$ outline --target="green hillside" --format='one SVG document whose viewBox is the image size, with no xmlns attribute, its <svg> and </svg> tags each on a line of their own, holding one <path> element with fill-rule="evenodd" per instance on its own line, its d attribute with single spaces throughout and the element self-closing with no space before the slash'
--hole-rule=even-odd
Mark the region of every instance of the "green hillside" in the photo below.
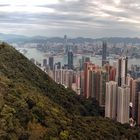
<svg viewBox="0 0 140 140">
<path fill-rule="evenodd" d="M 0 140 L 53 140 L 135 140 L 140 139 L 140 130 L 137 128 L 130 128 L 127 124 L 123 125 L 104 118 L 100 117 L 101 111 L 96 101 L 88 100 L 83 99 L 82 97 L 78 97 L 74 92 L 69 89 L 65 89 L 63 86 L 59 85 L 54 82 L 43 72 L 33 64 L 21 54 L 16 51 L 15 49 L 4 43 L 0 45 Z"/>
</svg>

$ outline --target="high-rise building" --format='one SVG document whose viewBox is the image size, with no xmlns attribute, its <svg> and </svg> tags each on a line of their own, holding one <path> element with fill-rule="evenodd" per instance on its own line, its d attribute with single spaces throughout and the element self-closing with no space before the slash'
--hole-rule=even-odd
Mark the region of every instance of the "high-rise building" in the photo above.
<svg viewBox="0 0 140 140">
<path fill-rule="evenodd" d="M 116 119 L 117 109 L 117 82 L 111 81 L 109 82 L 107 82 L 106 85 L 106 89 L 105 104 L 105 117 L 111 118 L 115 120 Z"/>
<path fill-rule="evenodd" d="M 118 60 L 116 74 L 116 81 L 118 82 L 118 86 L 122 86 L 126 84 L 127 69 L 128 63 L 128 58 L 126 57 L 120 57 Z"/>
<path fill-rule="evenodd" d="M 105 42 L 103 42 L 102 47 L 102 66 L 104 66 L 107 62 L 107 43 Z"/>
<path fill-rule="evenodd" d="M 49 66 L 51 70 L 53 70 L 54 64 L 54 58 L 53 57 L 49 57 Z"/>
<path fill-rule="evenodd" d="M 66 87 L 72 88 L 72 84 L 74 80 L 74 71 L 73 70 L 63 69 L 57 69 L 55 70 L 54 71 L 54 78 L 55 82 L 56 82 L 65 86 Z"/>
<path fill-rule="evenodd" d="M 108 74 L 105 70 L 102 69 L 98 66 L 89 62 L 85 62 L 87 63 L 84 63 L 84 96 L 87 98 L 92 97 L 90 98 L 95 98 L 98 102 L 99 100 L 99 105 L 103 107 L 105 105 L 106 83 L 107 82 L 109 81 Z"/>
<path fill-rule="evenodd" d="M 58 62 L 57 65 L 57 69 L 61 69 L 61 62 Z"/>
<path fill-rule="evenodd" d="M 137 123 L 139 127 L 140 125 L 140 91 L 138 94 L 138 118 Z"/>
<path fill-rule="evenodd" d="M 74 52 L 70 51 L 68 53 L 68 69 L 73 69 L 73 53 Z"/>
<path fill-rule="evenodd" d="M 79 96 L 80 94 L 80 72 L 74 72 L 74 79 L 72 84 L 72 88 Z"/>
<path fill-rule="evenodd" d="M 129 72 L 134 79 L 136 79 L 140 77 L 140 65 L 131 65 L 131 70 Z"/>
<path fill-rule="evenodd" d="M 56 69 L 55 67 L 54 72 L 54 81 L 59 84 L 62 84 L 62 70 L 60 69 Z"/>
<path fill-rule="evenodd" d="M 135 79 L 137 80 L 133 80 L 132 85 L 132 117 L 136 122 L 138 125 L 138 112 L 139 108 L 138 110 L 139 103 L 139 99 L 140 85 L 140 79 Z"/>
<path fill-rule="evenodd" d="M 67 35 L 64 35 L 64 53 L 67 54 L 68 54 L 69 48 L 67 39 Z"/>
<path fill-rule="evenodd" d="M 103 68 L 104 69 L 105 69 L 108 74 L 109 78 L 109 81 L 115 81 L 116 75 L 116 68 L 115 67 L 110 65 L 111 64 L 105 64 Z"/>
<path fill-rule="evenodd" d="M 129 74 L 128 74 L 126 78 L 126 85 L 130 87 L 130 102 L 132 102 L 132 100 L 133 92 L 132 94 L 133 85 L 132 85 L 134 80 L 133 79 Z"/>
<path fill-rule="evenodd" d="M 43 59 L 43 66 L 46 67 L 47 65 L 47 59 Z"/>
<path fill-rule="evenodd" d="M 100 70 L 95 71 L 97 70 L 90 70 L 89 73 L 89 97 L 94 98 L 99 101 L 100 100 L 101 86 L 101 74 Z"/>
<path fill-rule="evenodd" d="M 57 62 L 56 64 L 55 62 L 54 68 L 57 69 L 61 69 L 61 62 Z"/>
<path fill-rule="evenodd" d="M 108 74 L 107 72 L 102 70 L 103 69 L 98 69 L 96 70 L 91 70 L 89 73 L 89 94 L 91 98 L 95 98 L 98 102 L 99 100 L 99 105 L 103 107 L 104 107 L 105 103 L 106 86 L 106 82 L 108 82 Z"/>
<path fill-rule="evenodd" d="M 87 98 L 91 97 L 91 93 L 90 88 L 91 90 L 90 85 L 92 85 L 90 78 L 91 80 L 91 71 L 94 71 L 99 68 L 99 67 L 94 64 L 93 64 L 89 62 L 85 62 L 84 65 L 84 96 Z M 93 94 L 92 96 L 94 96 Z"/>
<path fill-rule="evenodd" d="M 84 68 L 84 63 L 86 62 L 90 62 L 90 57 L 88 57 L 82 56 L 82 60 L 81 58 L 79 62 L 80 64 L 80 70 L 83 70 Z"/>
<path fill-rule="evenodd" d="M 116 75 L 116 68 L 112 67 L 111 68 L 109 72 L 109 80 L 111 81 L 115 81 Z"/>
<path fill-rule="evenodd" d="M 85 57 L 86 56 L 82 56 L 81 65 L 81 69 L 83 70 L 84 69 Z"/>
<path fill-rule="evenodd" d="M 84 71 L 80 71 L 80 94 L 84 96 Z"/>
<path fill-rule="evenodd" d="M 129 123 L 129 112 L 130 114 L 129 110 L 130 98 L 130 88 L 127 86 L 125 85 L 121 87 L 118 87 L 117 102 L 117 121 L 123 124 L 125 123 Z"/>
<path fill-rule="evenodd" d="M 106 71 L 101 69 L 100 72 L 100 76 L 101 76 L 100 81 L 100 85 L 99 89 L 100 87 L 99 100 L 99 104 L 102 108 L 103 107 L 105 106 L 105 102 L 106 90 L 106 82 L 110 81 L 109 80 L 109 75 L 107 71 L 106 73 Z M 98 80 L 97 78 L 96 81 Z"/>
</svg>

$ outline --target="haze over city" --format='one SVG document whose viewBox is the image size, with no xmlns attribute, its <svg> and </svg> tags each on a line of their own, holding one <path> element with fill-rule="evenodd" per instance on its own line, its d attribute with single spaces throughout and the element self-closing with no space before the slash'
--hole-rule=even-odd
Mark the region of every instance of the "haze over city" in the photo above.
<svg viewBox="0 0 140 140">
<path fill-rule="evenodd" d="M 66 34 L 71 37 L 76 37 L 80 36 L 93 38 L 117 36 L 126 37 L 140 37 L 140 18 L 139 14 L 140 10 L 140 0 L 96 0 L 98 1 L 92 0 L 23 0 L 25 1 L 17 0 L 0 0 L 0 32 L 4 33 L 17 34 L 31 36 L 38 35 L 51 37 L 52 36 L 62 36 Z"/>
</svg>

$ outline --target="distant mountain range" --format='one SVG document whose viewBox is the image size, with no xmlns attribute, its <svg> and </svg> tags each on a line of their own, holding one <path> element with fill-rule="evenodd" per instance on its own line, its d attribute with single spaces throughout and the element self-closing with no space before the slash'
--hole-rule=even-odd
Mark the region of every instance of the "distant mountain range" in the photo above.
<svg viewBox="0 0 140 140">
<path fill-rule="evenodd" d="M 50 42 L 63 43 L 64 41 L 65 40 L 61 37 L 50 37 L 40 36 L 36 36 L 30 37 L 22 35 L 8 34 L 6 34 L 0 33 L 0 40 L 3 41 L 10 43 L 43 43 Z M 82 43 L 86 42 L 91 43 L 95 42 L 106 41 L 110 43 L 125 43 L 128 44 L 126 43 L 138 44 L 136 43 L 140 44 L 140 38 L 136 38 L 124 37 L 113 37 L 103 38 L 99 38 L 95 39 L 91 38 L 78 37 L 76 38 L 68 38 L 68 42 L 75 43 Z"/>
</svg>

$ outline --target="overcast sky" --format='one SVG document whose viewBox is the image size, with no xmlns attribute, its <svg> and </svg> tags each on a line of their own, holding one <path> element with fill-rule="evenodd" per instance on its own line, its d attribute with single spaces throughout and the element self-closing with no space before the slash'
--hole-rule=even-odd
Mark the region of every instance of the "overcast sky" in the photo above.
<svg viewBox="0 0 140 140">
<path fill-rule="evenodd" d="M 63 36 L 66 34 L 71 37 L 75 37 L 79 36 L 95 38 L 102 37 L 120 36 L 125 37 L 140 37 L 140 0 L 0 0 L 0 33 L 8 33 L 26 35 L 31 36 L 38 35 L 51 37 L 49 36 Z"/>
</svg>

